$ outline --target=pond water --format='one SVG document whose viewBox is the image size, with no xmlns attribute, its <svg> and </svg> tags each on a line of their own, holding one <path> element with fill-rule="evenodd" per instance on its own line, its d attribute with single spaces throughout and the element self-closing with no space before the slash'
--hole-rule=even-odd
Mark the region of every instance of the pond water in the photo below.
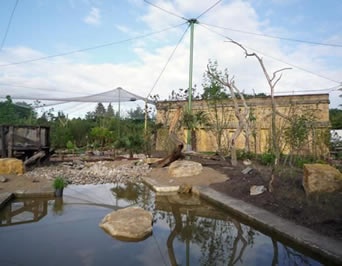
<svg viewBox="0 0 342 266">
<path fill-rule="evenodd" d="M 227 213 L 205 202 L 194 196 L 175 194 L 161 196 L 154 193 L 147 187 L 142 184 L 106 184 L 102 185 L 69 186 L 65 189 L 63 199 L 46 199 L 42 198 L 22 199 L 15 200 L 6 205 L 0 212 L 0 265 L 84 265 L 88 266 L 97 265 L 234 265 L 321 265 L 325 263 L 314 259 L 281 242 L 254 229 L 238 221 Z M 103 217 L 111 211 L 132 205 L 139 206 L 152 212 L 154 217 L 153 234 L 145 240 L 138 242 L 123 242 L 110 236 L 98 226 Z"/>
</svg>

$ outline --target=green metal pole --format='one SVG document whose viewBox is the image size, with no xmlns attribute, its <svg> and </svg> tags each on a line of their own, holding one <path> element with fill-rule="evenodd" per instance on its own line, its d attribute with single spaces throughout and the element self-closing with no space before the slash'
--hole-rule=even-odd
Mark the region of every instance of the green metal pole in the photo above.
<svg viewBox="0 0 342 266">
<path fill-rule="evenodd" d="M 118 97 L 119 95 L 118 99 L 119 97 L 118 101 L 119 99 L 118 104 L 118 119 L 119 117 L 118 126 L 118 135 L 120 139 L 121 135 L 121 129 L 120 131 L 121 123 L 121 109 L 120 111 L 121 107 L 121 88 L 118 88 Z"/>
<path fill-rule="evenodd" d="M 187 21 L 190 23 L 190 51 L 189 70 L 189 77 L 188 96 L 188 112 L 190 116 L 192 112 L 192 85 L 193 65 L 193 51 L 194 31 L 194 24 L 198 22 L 197 21 L 196 19 L 191 19 Z M 192 129 L 188 128 L 187 135 L 187 146 L 186 150 L 188 151 L 190 151 L 192 150 L 191 143 L 191 130 Z"/>
</svg>

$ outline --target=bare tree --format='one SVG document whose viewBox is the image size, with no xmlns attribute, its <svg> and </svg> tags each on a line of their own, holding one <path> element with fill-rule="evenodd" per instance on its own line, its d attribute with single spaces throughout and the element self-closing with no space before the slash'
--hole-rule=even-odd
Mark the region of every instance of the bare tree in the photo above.
<svg viewBox="0 0 342 266">
<path fill-rule="evenodd" d="M 271 179 L 269 183 L 269 191 L 272 192 L 273 190 L 274 173 L 275 169 L 279 162 L 280 156 L 280 149 L 278 143 L 278 135 L 276 123 L 276 117 L 279 113 L 277 111 L 274 95 L 275 88 L 277 84 L 280 80 L 282 76 L 281 71 L 288 70 L 292 68 L 283 68 L 278 70 L 274 72 L 270 75 L 267 70 L 261 57 L 255 53 L 249 53 L 245 47 L 239 43 L 231 39 L 228 40 L 232 43 L 240 47 L 244 52 L 246 57 L 254 56 L 258 61 L 261 67 L 270 89 L 271 95 L 271 102 L 272 108 L 271 106 L 272 111 L 271 116 L 271 135 L 272 151 L 275 156 L 275 161 L 272 170 L 272 174 Z"/>
<path fill-rule="evenodd" d="M 227 71 L 225 71 L 224 80 L 211 71 L 210 67 L 207 65 L 207 74 L 221 84 L 229 89 L 234 106 L 234 112 L 237 119 L 238 123 L 237 127 L 233 135 L 229 140 L 229 145 L 228 145 L 231 155 L 231 162 L 233 166 L 237 166 L 236 144 L 236 140 L 240 135 L 242 131 L 245 131 L 245 136 L 249 141 L 249 137 L 251 132 L 248 121 L 250 113 L 250 109 L 245 100 L 244 96 L 236 86 L 235 84 L 234 77 L 230 77 Z M 244 106 L 243 109 L 239 107 L 239 103 L 236 95 L 238 95 L 240 99 Z"/>
</svg>

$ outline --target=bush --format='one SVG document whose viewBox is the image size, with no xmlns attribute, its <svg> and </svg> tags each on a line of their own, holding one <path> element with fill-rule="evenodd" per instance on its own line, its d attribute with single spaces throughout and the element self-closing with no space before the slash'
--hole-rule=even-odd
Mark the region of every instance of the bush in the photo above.
<svg viewBox="0 0 342 266">
<path fill-rule="evenodd" d="M 271 153 L 263 153 L 265 154 L 260 155 L 259 159 L 261 164 L 264 165 L 270 166 L 270 165 L 274 164 L 275 160 L 275 155 Z"/>
<path fill-rule="evenodd" d="M 65 178 L 61 176 L 57 176 L 54 181 L 53 184 L 54 189 L 62 189 L 66 187 L 67 187 L 68 183 L 66 179 Z"/>
<path fill-rule="evenodd" d="M 256 155 L 255 154 L 251 152 L 247 152 L 244 150 L 237 150 L 237 156 L 238 160 L 243 160 L 248 159 L 252 160 L 250 159 L 255 159 Z"/>
</svg>

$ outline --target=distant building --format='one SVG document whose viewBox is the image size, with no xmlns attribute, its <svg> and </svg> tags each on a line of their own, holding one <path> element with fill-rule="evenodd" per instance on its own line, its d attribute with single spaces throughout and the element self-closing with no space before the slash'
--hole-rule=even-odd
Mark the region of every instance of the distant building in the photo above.
<svg viewBox="0 0 342 266">
<path fill-rule="evenodd" d="M 289 119 L 297 115 L 306 115 L 311 118 L 310 123 L 310 131 L 309 138 L 303 143 L 302 150 L 303 153 L 314 153 L 320 155 L 328 152 L 329 134 L 329 94 L 313 94 L 310 95 L 275 96 L 278 114 L 276 122 L 280 135 L 278 142 L 283 153 L 289 152 L 289 146 L 284 137 L 284 130 L 289 124 Z M 246 99 L 246 103 L 250 110 L 250 121 L 252 130 L 249 139 L 249 143 L 246 143 L 245 132 L 242 132 L 235 143 L 238 149 L 245 149 L 248 144 L 250 151 L 258 154 L 266 152 L 270 150 L 271 134 L 271 96 L 264 96 L 262 97 L 254 97 Z M 188 129 L 181 124 L 182 116 L 176 117 L 180 113 L 179 110 L 186 110 L 188 101 L 163 101 L 156 104 L 157 109 L 156 122 L 164 125 L 158 130 L 156 146 L 157 150 L 167 150 L 170 123 L 178 122 L 177 133 L 177 138 L 186 143 Z M 215 122 L 215 119 L 221 123 L 222 129 L 221 142 L 223 147 L 226 145 L 227 141 L 234 133 L 238 125 L 238 121 L 235 115 L 234 105 L 232 99 L 225 99 L 215 106 L 203 100 L 194 100 L 192 103 L 192 114 L 200 112 L 206 113 L 211 123 Z M 210 152 L 217 151 L 218 147 L 217 132 L 210 126 L 204 126 L 202 125 L 195 130 L 192 137 L 192 144 L 193 150 L 200 152 Z M 239 109 L 244 110 L 243 102 L 239 99 Z"/>
</svg>

